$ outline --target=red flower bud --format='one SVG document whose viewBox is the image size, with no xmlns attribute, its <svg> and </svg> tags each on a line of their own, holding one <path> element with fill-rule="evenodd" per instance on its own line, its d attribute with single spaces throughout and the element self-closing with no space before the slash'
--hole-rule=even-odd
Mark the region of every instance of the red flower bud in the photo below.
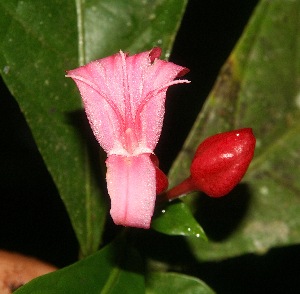
<svg viewBox="0 0 300 294">
<path fill-rule="evenodd" d="M 190 168 L 191 176 L 190 180 L 197 189 L 204 192 L 211 197 L 220 197 L 225 195 L 231 191 L 240 181 L 246 172 L 254 154 L 256 140 L 254 136 L 251 127 L 222 133 L 209 137 L 200 144 L 196 152 Z"/>
</svg>

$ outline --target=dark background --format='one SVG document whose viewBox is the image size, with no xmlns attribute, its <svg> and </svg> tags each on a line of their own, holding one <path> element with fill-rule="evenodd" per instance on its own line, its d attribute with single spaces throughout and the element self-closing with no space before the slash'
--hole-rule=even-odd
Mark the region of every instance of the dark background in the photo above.
<svg viewBox="0 0 300 294">
<path fill-rule="evenodd" d="M 0 248 L 16 251 L 35 256 L 61 267 L 77 261 L 78 245 L 62 202 L 38 152 L 31 135 L 17 104 L 1 80 L 0 119 L 0 227 Z M 167 110 L 163 132 L 156 151 L 160 159 L 162 169 L 167 172 L 177 154 L 213 84 L 220 69 L 239 38 L 257 2 L 253 0 L 209 1 L 190 0 L 170 60 L 189 68 L 191 72 L 186 77 L 192 81 L 192 84 L 179 86 L 167 101 Z M 180 238 L 174 238 L 174 247 L 165 245 L 170 243 L 170 238 L 150 231 L 148 238 L 153 244 L 148 254 L 161 256 L 163 254 L 166 261 L 177 265 L 181 263 L 183 272 L 200 277 L 219 293 L 295 293 L 300 290 L 298 279 L 300 271 L 300 261 L 299 246 L 274 249 L 264 256 L 248 255 L 219 262 L 197 263 L 189 253 L 184 241 Z M 160 248 L 169 248 L 165 253 Z"/>
</svg>

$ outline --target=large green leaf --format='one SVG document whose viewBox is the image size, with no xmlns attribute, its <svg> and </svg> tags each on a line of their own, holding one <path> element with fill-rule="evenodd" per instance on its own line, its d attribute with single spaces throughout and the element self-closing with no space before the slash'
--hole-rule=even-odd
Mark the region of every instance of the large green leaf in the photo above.
<svg viewBox="0 0 300 294">
<path fill-rule="evenodd" d="M 74 5 L 66 5 L 60 1 L 1 1 L 1 55 L 0 59 L 1 73 L 11 92 L 17 100 L 31 129 L 39 149 L 48 168 L 56 184 L 68 211 L 72 223 L 81 246 L 82 253 L 86 255 L 96 250 L 99 245 L 101 228 L 103 227 L 105 214 L 105 206 L 98 182 L 99 174 L 93 171 L 91 158 L 92 154 L 91 145 L 87 140 L 81 104 L 72 86 L 64 77 L 65 70 L 74 67 L 78 64 L 77 49 L 76 15 Z"/>
<path fill-rule="evenodd" d="M 24 293 L 36 294 L 40 293 L 45 294 L 63 294 L 68 293 L 77 294 L 87 293 L 91 294 L 106 293 L 126 293 L 141 294 L 145 293 L 145 283 L 143 273 L 144 266 L 141 258 L 135 249 L 125 244 L 123 240 L 117 240 L 104 248 L 100 251 L 70 266 L 57 271 L 35 279 L 19 289 L 14 293 L 19 294 L 26 294 Z"/>
<path fill-rule="evenodd" d="M 0 72 L 9 89 L 18 102 L 32 131 L 33 136 L 65 204 L 80 244 L 83 255 L 87 255 L 95 251 L 99 245 L 106 215 L 106 201 L 101 192 L 102 175 L 98 167 L 100 163 L 98 148 L 90 135 L 77 90 L 73 82 L 64 78 L 65 70 L 72 69 L 85 62 L 112 54 L 120 49 L 134 53 L 159 45 L 164 49 L 164 57 L 168 56 L 187 1 L 166 0 L 148 1 L 97 0 L 75 1 L 38 1 L 0 0 L 0 37 L 1 41 Z"/>
<path fill-rule="evenodd" d="M 188 276 L 182 274 L 174 273 L 155 272 L 151 273 L 147 279 L 147 284 L 146 293 L 149 294 L 179 293 L 186 294 L 211 294 L 216 293 L 202 281 L 194 277 Z"/>
<path fill-rule="evenodd" d="M 219 259 L 251 252 L 263 253 L 272 247 L 300 243 L 300 237 L 300 135 L 300 37 L 299 33 L 300 21 L 300 1 L 261 0 L 242 37 L 220 73 L 218 79 L 181 152 L 173 166 L 170 173 L 172 185 L 187 177 L 192 154 L 201 140 L 214 133 L 244 127 L 252 127 L 257 138 L 257 146 L 254 159 L 242 184 L 224 199 L 209 199 L 204 196 L 193 198 L 186 198 L 188 202 L 193 202 L 195 213 L 211 241 L 206 242 L 189 238 L 188 240 L 194 253 L 201 259 Z"/>
</svg>

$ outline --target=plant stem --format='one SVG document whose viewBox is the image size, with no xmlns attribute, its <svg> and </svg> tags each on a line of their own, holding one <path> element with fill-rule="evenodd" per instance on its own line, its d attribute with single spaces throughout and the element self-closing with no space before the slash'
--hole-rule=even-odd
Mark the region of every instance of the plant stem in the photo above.
<svg viewBox="0 0 300 294">
<path fill-rule="evenodd" d="M 160 203 L 178 198 L 193 191 L 197 190 L 197 189 L 194 185 L 192 180 L 191 177 L 189 177 L 179 184 L 166 192 L 158 196 L 158 197 L 157 201 Z"/>
</svg>

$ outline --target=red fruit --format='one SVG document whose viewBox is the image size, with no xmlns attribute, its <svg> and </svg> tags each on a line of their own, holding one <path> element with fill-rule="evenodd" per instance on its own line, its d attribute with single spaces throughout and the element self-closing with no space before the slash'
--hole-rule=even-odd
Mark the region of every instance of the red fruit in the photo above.
<svg viewBox="0 0 300 294">
<path fill-rule="evenodd" d="M 200 144 L 196 152 L 190 168 L 191 174 L 191 180 L 194 186 L 208 195 L 212 197 L 220 197 L 225 195 L 231 191 L 240 181 L 246 172 L 254 154 L 256 140 L 250 127 L 242 129 L 222 133 L 209 137 Z"/>
<path fill-rule="evenodd" d="M 159 161 L 156 155 L 152 154 L 151 153 L 150 158 L 151 160 L 155 166 L 156 174 L 156 194 L 158 195 L 165 191 L 168 187 L 168 179 L 166 175 L 159 169 Z"/>
</svg>

